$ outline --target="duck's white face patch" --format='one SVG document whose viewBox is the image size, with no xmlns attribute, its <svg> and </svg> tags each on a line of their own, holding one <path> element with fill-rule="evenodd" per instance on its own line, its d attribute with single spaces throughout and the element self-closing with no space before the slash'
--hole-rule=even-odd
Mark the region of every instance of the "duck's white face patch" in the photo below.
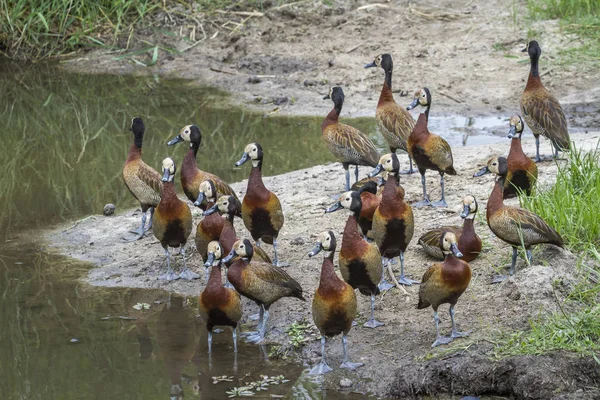
<svg viewBox="0 0 600 400">
<path fill-rule="evenodd" d="M 191 125 L 187 125 L 182 128 L 180 132 L 180 135 L 184 140 L 189 142 L 191 139 L 190 140 L 191 130 Z"/>
</svg>

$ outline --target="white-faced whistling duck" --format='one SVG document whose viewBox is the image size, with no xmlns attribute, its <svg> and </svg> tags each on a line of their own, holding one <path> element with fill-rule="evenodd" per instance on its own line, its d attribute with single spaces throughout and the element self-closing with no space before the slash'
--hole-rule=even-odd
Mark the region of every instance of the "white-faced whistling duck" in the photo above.
<svg viewBox="0 0 600 400">
<path fill-rule="evenodd" d="M 147 165 L 141 158 L 143 138 L 145 131 L 145 127 L 142 119 L 138 117 L 132 119 L 130 130 L 134 135 L 134 141 L 129 151 L 127 159 L 122 172 L 125 183 L 127 187 L 132 194 L 140 203 L 142 214 L 140 228 L 136 231 L 130 231 L 136 233 L 136 237 L 128 241 L 134 241 L 143 237 L 145 231 L 146 213 L 149 208 L 151 213 L 150 224 L 147 230 L 151 229 L 152 225 L 152 217 L 155 208 L 160 201 L 163 186 L 160 174 L 155 170 Z"/>
<path fill-rule="evenodd" d="M 212 266 L 212 270 L 206 287 L 199 297 L 198 306 L 201 317 L 205 321 L 208 334 L 208 352 L 211 353 L 212 343 L 212 329 L 216 326 L 230 326 L 232 331 L 234 350 L 237 354 L 237 325 L 242 315 L 242 306 L 240 296 L 235 290 L 222 286 L 221 258 L 224 254 L 218 241 L 212 241 L 208 244 L 207 251 L 207 258 L 205 265 L 207 268 Z"/>
<path fill-rule="evenodd" d="M 419 290 L 419 299 L 417 309 L 423 309 L 431 306 L 434 311 L 434 318 L 437 337 L 432 347 L 450 343 L 454 338 L 468 336 L 468 332 L 461 332 L 457 331 L 454 319 L 454 307 L 460 297 L 467 288 L 471 279 L 471 270 L 469 264 L 463 260 L 459 259 L 462 255 L 458 248 L 455 235 L 451 232 L 445 232 L 440 239 L 439 245 L 445 257 L 443 262 L 432 264 L 424 274 Z M 449 311 L 452 323 L 452 331 L 449 337 L 441 336 L 439 332 L 439 319 L 437 311 L 439 306 L 446 303 L 450 304 Z"/>
<path fill-rule="evenodd" d="M 236 241 L 230 253 L 221 261 L 226 265 L 230 263 L 227 275 L 229 280 L 240 294 L 255 302 L 260 307 L 259 332 L 248 335 L 248 341 L 258 343 L 263 341 L 266 333 L 266 327 L 269 315 L 269 309 L 272 304 L 283 297 L 294 297 L 304 301 L 301 285 L 282 269 L 265 262 L 252 260 L 254 248 L 249 239 Z"/>
<path fill-rule="evenodd" d="M 310 374 L 323 374 L 333 370 L 327 365 L 325 347 L 327 337 L 332 337 L 342 334 L 343 352 L 343 361 L 340 367 L 353 370 L 365 364 L 361 363 L 352 363 L 348 355 L 347 346 L 347 336 L 352 327 L 357 309 L 357 302 L 354 288 L 339 278 L 336 274 L 334 268 L 334 255 L 336 247 L 336 239 L 332 230 L 320 233 L 316 245 L 308 254 L 311 258 L 322 250 L 329 252 L 323 259 L 319 284 L 313 299 L 312 310 L 313 321 L 321 334 L 321 347 L 322 355 L 320 363 L 310 370 Z"/>
<path fill-rule="evenodd" d="M 404 254 L 414 234 L 414 218 L 411 206 L 404 201 L 404 189 L 400 187 L 396 178 L 398 174 L 399 164 L 396 154 L 392 153 L 382 156 L 376 168 L 368 175 L 375 176 L 384 170 L 388 172 L 389 176 L 385 184 L 380 204 L 374 213 L 372 231 L 373 236 L 383 257 L 382 264 L 387 265 L 391 258 L 400 257 L 401 274 L 398 278 L 399 283 L 405 285 L 411 285 L 417 281 L 412 280 L 404 275 Z"/>
<path fill-rule="evenodd" d="M 468 195 L 463 198 L 463 210 L 460 215 L 464 221 L 462 227 L 454 226 L 446 226 L 431 230 L 427 232 L 420 237 L 418 242 L 429 256 L 440 260 L 444 260 L 444 254 L 440 247 L 440 240 L 442 235 L 446 232 L 452 232 L 455 236 L 457 240 L 458 248 L 463 255 L 462 260 L 469 262 L 477 258 L 482 250 L 482 243 L 474 229 L 474 219 L 478 210 L 478 205 L 476 200 L 472 195 Z"/>
<path fill-rule="evenodd" d="M 212 213 L 202 219 L 198 224 L 196 229 L 195 242 L 197 249 L 204 263 L 206 261 L 208 245 L 212 240 L 219 240 L 221 232 L 225 223 L 232 224 L 234 215 L 229 213 L 225 214 L 226 218 L 221 217 L 218 213 Z M 200 185 L 198 198 L 193 204 L 198 207 L 204 204 L 208 210 L 215 205 L 217 194 L 216 187 L 212 180 L 205 180 Z M 208 268 L 206 268 L 206 276 L 208 280 Z"/>
<path fill-rule="evenodd" d="M 536 162 L 541 161 L 539 150 L 539 136 L 542 135 L 548 138 L 552 143 L 555 150 L 553 155 L 557 158 L 559 149 L 562 151 L 570 149 L 570 139 L 565 115 L 559 102 L 543 85 L 540 78 L 538 67 L 539 59 L 542 51 L 537 41 L 531 41 L 523 51 L 528 53 L 530 58 L 530 71 L 527 83 L 524 91 L 521 96 L 520 103 L 521 111 L 527 124 L 532 131 L 536 141 Z"/>
<path fill-rule="evenodd" d="M 513 249 L 512 260 L 509 275 L 514 275 L 519 246 L 524 246 L 529 263 L 532 263 L 531 247 L 537 244 L 548 243 L 563 248 L 563 238 L 540 217 L 531 211 L 517 207 L 504 205 L 502 194 L 508 168 L 506 158 L 502 157 L 493 157 L 488 161 L 487 166 L 490 171 L 498 176 L 487 203 L 487 222 L 490 229 L 498 238 L 511 245 Z M 497 276 L 493 278 L 492 283 L 497 283 L 505 280 L 507 276 Z"/>
<path fill-rule="evenodd" d="M 383 69 L 385 73 L 385 77 L 376 110 L 376 119 L 379 129 L 386 140 L 392 153 L 396 153 L 397 148 L 408 152 L 407 144 L 408 138 L 415 124 L 413 117 L 405 108 L 398 105 L 393 98 L 392 87 L 392 82 L 393 62 L 390 54 L 381 54 L 376 56 L 373 62 L 365 65 L 365 68 L 375 67 L 379 67 Z M 410 170 L 401 172 L 413 174 L 413 167 L 412 160 L 409 155 L 410 165 Z"/>
<path fill-rule="evenodd" d="M 329 94 L 323 99 L 330 99 L 334 102 L 334 107 L 330 113 L 325 117 L 321 127 L 323 140 L 330 151 L 342 164 L 345 170 L 346 186 L 346 190 L 350 190 L 350 180 L 349 165 L 355 165 L 355 179 L 357 182 L 359 173 L 358 168 L 359 165 L 374 167 L 379 159 L 379 154 L 374 144 L 364 133 L 353 127 L 339 122 L 339 118 L 344 100 L 344 94 L 341 87 L 335 86 L 330 89 Z"/>
<path fill-rule="evenodd" d="M 200 129 L 194 125 L 186 125 L 181 129 L 179 134 L 173 139 L 167 143 L 168 147 L 184 141 L 190 143 L 190 147 L 183 160 L 181 166 L 181 182 L 183 190 L 189 200 L 193 202 L 197 201 L 200 185 L 203 181 L 212 180 L 218 192 L 224 195 L 232 195 L 237 197 L 233 189 L 223 180 L 217 176 L 208 172 L 200 170 L 197 165 L 197 153 L 200 146 L 202 137 Z M 200 207 L 204 210 L 206 207 L 203 205 Z"/>
<path fill-rule="evenodd" d="M 240 166 L 250 159 L 252 163 L 252 167 L 247 186 L 247 190 L 242 203 L 242 217 L 245 225 L 258 246 L 260 240 L 273 245 L 274 251 L 274 257 L 273 264 L 282 267 L 287 265 L 278 261 L 277 248 L 277 238 L 280 230 L 284 223 L 284 216 L 280 202 L 277 196 L 265 187 L 262 178 L 263 148 L 257 143 L 251 143 L 246 146 L 243 154 L 240 160 L 235 163 L 236 166 Z"/>
<path fill-rule="evenodd" d="M 451 149 L 448 143 L 441 137 L 428 131 L 428 119 L 431 102 L 431 95 L 428 88 L 422 88 L 416 92 L 413 101 L 407 108 L 410 110 L 419 105 L 426 107 L 425 113 L 420 114 L 416 124 L 408 139 L 408 151 L 410 155 L 415 161 L 420 172 L 423 191 L 423 201 L 414 204 L 415 207 L 420 207 L 428 205 L 436 207 L 448 207 L 445 200 L 444 181 L 444 174 L 457 175 L 453 165 L 453 158 Z M 429 199 L 426 190 L 425 171 L 428 169 L 438 171 L 440 175 L 440 181 L 442 196 L 441 201 L 432 203 Z"/>
<path fill-rule="evenodd" d="M 508 136 L 511 140 L 511 145 L 509 153 L 506 158 L 507 162 L 507 173 L 504 182 L 503 193 L 504 199 L 517 197 L 518 193 L 522 192 L 530 196 L 537 180 L 538 170 L 536 163 L 524 154 L 522 149 L 520 140 L 524 125 L 520 116 L 516 115 L 510 118 L 510 126 Z M 478 177 L 491 172 L 486 166 L 474 175 Z"/>
<path fill-rule="evenodd" d="M 163 176 L 163 193 L 162 198 L 155 211 L 153 218 L 153 232 L 156 238 L 158 239 L 165 251 L 167 262 L 168 270 L 166 274 L 160 276 L 159 279 L 172 280 L 182 278 L 190 280 L 199 278 L 199 275 L 188 269 L 185 258 L 185 245 L 192 230 L 192 217 L 191 212 L 187 204 L 180 200 L 175 193 L 174 182 L 174 175 L 176 171 L 176 167 L 172 158 L 168 157 L 163 160 L 162 166 Z M 181 253 L 183 261 L 183 271 L 178 275 L 175 274 L 171 266 L 171 260 L 169 247 L 181 247 Z"/>
<path fill-rule="evenodd" d="M 345 208 L 352 212 L 345 225 L 339 259 L 340 271 L 344 280 L 354 288 L 358 288 L 362 295 L 371 296 L 371 317 L 363 326 L 374 328 L 385 325 L 374 318 L 375 295 L 380 293 L 378 286 L 382 278 L 381 254 L 376 244 L 366 241 L 359 232 L 358 220 L 362 207 L 361 196 L 357 191 L 349 191 L 341 195 L 337 201 L 324 212 L 329 213 Z"/>
</svg>

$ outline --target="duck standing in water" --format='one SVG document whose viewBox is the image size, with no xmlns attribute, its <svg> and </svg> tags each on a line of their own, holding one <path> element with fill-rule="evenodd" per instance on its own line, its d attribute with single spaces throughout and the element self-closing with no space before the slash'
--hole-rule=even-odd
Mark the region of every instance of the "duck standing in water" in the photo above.
<svg viewBox="0 0 600 400">
<path fill-rule="evenodd" d="M 417 307 L 419 309 L 423 309 L 431 306 L 434 311 L 434 318 L 437 337 L 432 347 L 450 343 L 454 338 L 468 336 L 468 332 L 459 332 L 456 328 L 454 317 L 454 308 L 458 300 L 470 283 L 471 277 L 471 270 L 468 263 L 460 259 L 463 255 L 458 249 L 456 238 L 452 232 L 445 232 L 440 239 L 440 248 L 446 257 L 442 263 L 435 263 L 427 270 L 423 276 L 419 291 L 419 301 Z M 452 323 L 452 331 L 451 336 L 441 336 L 439 332 L 439 319 L 437 311 L 439 306 L 447 303 L 451 304 L 449 310 Z"/>
<path fill-rule="evenodd" d="M 132 194 L 140 203 L 142 212 L 141 221 L 141 225 L 139 229 L 131 232 L 138 235 L 129 241 L 133 241 L 141 239 L 146 231 L 152 228 L 152 221 L 155 208 L 160 203 L 163 184 L 159 173 L 145 163 L 142 159 L 142 150 L 143 138 L 145 131 L 145 125 L 141 118 L 137 117 L 132 119 L 130 130 L 134 136 L 134 142 L 131 147 L 122 173 L 126 186 Z M 145 230 L 146 215 L 149 208 L 151 213 L 150 224 Z"/>
<path fill-rule="evenodd" d="M 357 303 L 354 288 L 342 280 L 336 275 L 333 262 L 336 245 L 336 239 L 332 231 L 328 231 L 320 233 L 315 248 L 308 254 L 311 258 L 322 250 L 330 252 L 323 259 L 319 284 L 313 299 L 312 310 L 313 321 L 321 333 L 321 345 L 322 357 L 320 363 L 311 369 L 310 374 L 323 374 L 333 370 L 327 365 L 325 347 L 327 337 L 333 337 L 342 334 L 343 354 L 343 361 L 340 367 L 352 370 L 364 365 L 363 363 L 352 363 L 348 355 L 347 346 L 347 336 L 352 327 L 357 309 Z"/>
<path fill-rule="evenodd" d="M 251 143 L 246 146 L 243 154 L 240 160 L 235 163 L 236 167 L 243 165 L 246 161 L 251 160 L 252 167 L 247 186 L 247 190 L 242 203 L 242 217 L 246 227 L 259 247 L 260 240 L 273 245 L 274 253 L 273 265 L 282 267 L 287 265 L 279 261 L 277 253 L 277 238 L 284 223 L 284 216 L 279 198 L 265 187 L 262 178 L 263 148 L 257 143 Z"/>
<path fill-rule="evenodd" d="M 164 249 L 167 261 L 168 270 L 166 274 L 160 276 L 159 279 L 172 280 L 180 278 L 190 280 L 199 278 L 199 275 L 193 272 L 187 268 L 185 256 L 185 247 L 188 238 L 192 230 L 192 217 L 191 212 L 187 204 L 180 200 L 176 195 L 173 181 L 176 170 L 175 164 L 172 158 L 168 157 L 163 160 L 162 166 L 163 174 L 163 193 L 161 201 L 157 206 L 153 218 L 153 232 L 155 236 L 159 241 Z M 169 247 L 180 247 L 183 263 L 183 271 L 178 275 L 175 274 L 171 266 L 171 259 Z"/>
</svg>

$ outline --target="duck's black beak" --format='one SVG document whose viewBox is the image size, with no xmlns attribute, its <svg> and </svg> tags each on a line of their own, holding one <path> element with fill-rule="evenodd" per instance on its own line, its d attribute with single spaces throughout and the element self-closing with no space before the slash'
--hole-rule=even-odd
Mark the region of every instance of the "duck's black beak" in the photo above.
<svg viewBox="0 0 600 400">
<path fill-rule="evenodd" d="M 463 219 L 468 217 L 470 213 L 470 206 L 466 204 L 463 207 L 463 211 L 460 215 Z"/>
<path fill-rule="evenodd" d="M 457 257 L 459 258 L 463 257 L 463 255 L 459 250 L 456 243 L 452 243 L 450 248 L 451 248 L 452 253 Z"/>
<path fill-rule="evenodd" d="M 473 175 L 473 177 L 479 177 L 491 172 L 487 166 L 485 166 Z"/>
<path fill-rule="evenodd" d="M 364 65 L 364 68 L 369 68 L 376 67 L 376 65 L 375 61 L 371 61 L 373 62 Z"/>
<path fill-rule="evenodd" d="M 220 261 L 223 261 L 221 262 L 228 266 L 231 262 L 233 258 L 237 256 L 237 254 L 233 248 L 228 255 Z"/>
<path fill-rule="evenodd" d="M 238 167 L 244 164 L 248 159 L 249 158 L 248 153 L 244 152 L 240 160 L 238 160 L 235 164 L 236 167 Z"/>
<path fill-rule="evenodd" d="M 510 125 L 509 130 L 507 137 L 510 139 L 512 139 L 516 134 L 516 126 L 511 126 Z"/>
<path fill-rule="evenodd" d="M 373 171 L 371 171 L 368 175 L 368 177 L 373 177 L 377 175 L 382 172 L 383 168 L 382 164 L 378 164 Z"/>
<path fill-rule="evenodd" d="M 216 204 L 213 205 L 213 206 L 203 212 L 203 216 L 205 216 L 205 217 L 215 213 L 218 209 L 218 205 Z M 195 203 L 194 203 L 195 205 L 197 204 Z"/>
<path fill-rule="evenodd" d="M 204 201 L 205 196 L 204 192 L 199 192 L 198 198 L 197 199 L 194 203 L 195 206 L 200 207 Z"/>
<path fill-rule="evenodd" d="M 407 110 L 411 110 L 415 108 L 416 106 L 417 108 L 418 102 L 418 98 L 414 98 L 410 105 L 406 107 Z"/>
<path fill-rule="evenodd" d="M 528 51 L 527 46 L 520 51 L 522 52 L 527 52 Z"/>
<path fill-rule="evenodd" d="M 210 267 L 213 263 L 215 259 L 215 257 L 214 252 L 209 252 L 207 255 L 207 259 L 205 263 L 204 264 L 205 267 Z"/>
<path fill-rule="evenodd" d="M 177 135 L 177 136 L 166 144 L 169 146 L 171 146 L 183 141 L 185 140 L 180 136 L 182 135 Z"/>
<path fill-rule="evenodd" d="M 334 212 L 343 208 L 342 203 L 338 201 L 331 206 L 325 210 L 325 213 L 330 213 Z"/>
<path fill-rule="evenodd" d="M 163 174 L 162 181 L 164 182 L 168 182 L 170 177 L 170 171 L 167 169 L 165 169 Z"/>
<path fill-rule="evenodd" d="M 329 94 L 325 96 L 324 95 L 323 100 L 331 99 L 329 98 L 331 98 Z"/>
<path fill-rule="evenodd" d="M 313 249 L 308 253 L 308 256 L 311 257 L 315 256 L 317 254 L 323 249 L 322 244 L 321 242 L 317 242 L 317 243 Z"/>
</svg>

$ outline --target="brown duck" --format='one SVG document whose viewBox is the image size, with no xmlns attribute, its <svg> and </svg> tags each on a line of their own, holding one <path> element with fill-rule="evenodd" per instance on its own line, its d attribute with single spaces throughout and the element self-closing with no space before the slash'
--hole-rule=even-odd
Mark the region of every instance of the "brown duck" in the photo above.
<svg viewBox="0 0 600 400">
<path fill-rule="evenodd" d="M 362 206 L 361 197 L 358 192 L 350 191 L 341 195 L 338 201 L 324 212 L 329 213 L 345 208 L 352 212 L 345 225 L 341 249 L 339 256 L 340 271 L 344 280 L 354 288 L 358 288 L 362 295 L 371 296 L 371 317 L 363 326 L 374 328 L 385 325 L 374 318 L 374 311 L 375 297 L 380 291 L 378 285 L 382 278 L 382 272 L 381 255 L 376 244 L 367 242 L 359 232 L 358 221 Z"/>
<path fill-rule="evenodd" d="M 260 240 L 273 245 L 274 251 L 274 257 L 273 264 L 282 267 L 287 265 L 278 261 L 277 252 L 277 238 L 280 230 L 284 223 L 284 216 L 280 202 L 277 196 L 265 187 L 262 178 L 263 148 L 257 143 L 251 143 L 246 146 L 241 159 L 234 164 L 240 166 L 250 159 L 252 162 L 252 169 L 248 181 L 246 194 L 242 203 L 242 217 L 245 225 L 252 237 L 259 246 Z"/>
<path fill-rule="evenodd" d="M 254 248 L 251 242 L 246 239 L 237 241 L 228 255 L 221 261 L 227 265 L 231 263 L 227 274 L 229 280 L 240 294 L 255 302 L 260 308 L 259 332 L 249 336 L 248 340 L 255 343 L 262 342 L 265 336 L 270 306 L 278 300 L 284 297 L 294 297 L 305 301 L 300 284 L 283 270 L 265 262 L 252 260 Z"/>
<path fill-rule="evenodd" d="M 168 269 L 166 274 L 159 276 L 160 279 L 172 280 L 182 278 L 190 280 L 199 278 L 199 275 L 193 272 L 187 268 L 185 257 L 185 245 L 192 230 L 192 219 L 191 212 L 187 204 L 180 200 L 176 195 L 173 182 L 176 169 L 175 163 L 172 158 L 168 157 L 163 160 L 162 166 L 163 176 L 163 193 L 161 201 L 157 206 L 153 218 L 153 232 L 155 236 L 159 241 L 164 249 L 166 256 Z M 177 276 L 171 267 L 171 260 L 169 247 L 181 247 L 181 253 L 183 261 L 183 271 Z"/>
<path fill-rule="evenodd" d="M 202 137 L 200 129 L 194 125 L 186 125 L 181 130 L 179 134 L 173 139 L 167 143 L 168 147 L 184 141 L 190 143 L 189 149 L 183 160 L 181 167 L 181 182 L 183 190 L 189 200 L 193 202 L 197 201 L 200 185 L 203 181 L 212 180 L 218 192 L 224 195 L 232 195 L 237 197 L 233 189 L 223 180 L 217 176 L 208 172 L 200 170 L 197 165 L 197 153 L 200 146 Z M 206 209 L 205 204 L 200 207 Z"/>
<path fill-rule="evenodd" d="M 312 310 L 313 321 L 321 334 L 321 347 L 322 355 L 320 363 L 311 369 L 310 374 L 323 374 L 333 370 L 327 365 L 325 347 L 327 337 L 333 337 L 343 333 L 342 339 L 344 356 L 340 367 L 353 370 L 365 364 L 361 363 L 352 363 L 348 355 L 347 348 L 347 336 L 352 327 L 357 309 L 357 302 L 354 288 L 342 280 L 336 275 L 333 262 L 336 245 L 336 239 L 332 230 L 320 233 L 315 248 L 308 254 L 311 258 L 322 250 L 330 252 L 323 259 L 319 284 L 313 299 Z"/>
<path fill-rule="evenodd" d="M 527 124 L 533 132 L 536 142 L 536 162 L 541 161 L 539 150 L 539 136 L 542 135 L 548 138 L 552 143 L 555 150 L 553 155 L 557 158 L 559 149 L 562 151 L 570 149 L 570 139 L 565 115 L 559 102 L 543 85 L 541 81 L 538 68 L 538 64 L 542 51 L 537 41 L 531 41 L 523 51 L 528 53 L 530 58 L 530 71 L 526 87 L 520 99 L 520 109 Z"/>
<path fill-rule="evenodd" d="M 431 306 L 434 311 L 434 318 L 437 337 L 432 347 L 450 343 L 454 338 L 468 336 L 468 332 L 461 332 L 457 331 L 454 319 L 454 307 L 460 297 L 467 288 L 471 279 L 471 270 L 469 264 L 463 260 L 459 259 L 462 255 L 457 246 L 457 241 L 455 235 L 451 232 L 445 232 L 440 239 L 440 248 L 445 255 L 445 260 L 441 263 L 435 263 L 427 270 L 423 276 L 419 291 L 419 301 L 417 307 L 419 309 L 423 309 Z M 452 332 L 450 337 L 441 336 L 439 332 L 439 319 L 437 311 L 439 306 L 446 303 L 450 304 L 449 311 L 452 323 Z"/>
<path fill-rule="evenodd" d="M 404 201 L 404 189 L 400 187 L 396 178 L 399 170 L 399 163 L 396 154 L 392 153 L 382 156 L 377 167 L 368 175 L 375 176 L 384 170 L 388 172 L 389 176 L 385 184 L 380 204 L 373 215 L 373 236 L 383 257 L 383 265 L 387 265 L 392 258 L 399 257 L 401 266 L 401 274 L 398 279 L 398 283 L 409 286 L 417 282 L 404 275 L 404 254 L 414 234 L 414 218 L 411 206 Z"/>
<path fill-rule="evenodd" d="M 547 243 L 563 248 L 563 238 L 540 217 L 531 211 L 517 207 L 504 205 L 502 192 L 508 168 L 506 159 L 502 157 L 495 157 L 488 162 L 488 167 L 491 172 L 499 176 L 495 183 L 487 204 L 487 220 L 489 228 L 499 238 L 513 247 L 512 261 L 509 274 L 514 275 L 519 246 L 524 246 L 529 263 L 532 264 L 532 256 L 530 248 L 536 244 Z M 492 282 L 497 283 L 505 280 L 507 276 L 495 276 Z"/>
<path fill-rule="evenodd" d="M 464 221 L 462 227 L 454 226 L 446 226 L 428 231 L 420 237 L 418 242 L 429 256 L 441 260 L 445 258 L 442 250 L 440 247 L 440 240 L 442 235 L 446 232 L 451 232 L 456 236 L 459 251 L 463 254 L 462 260 L 469 262 L 477 258 L 481 252 L 482 246 L 482 241 L 476 233 L 474 229 L 474 219 L 477 214 L 478 206 L 476 199 L 470 195 L 466 195 L 463 200 L 463 210 L 460 216 Z"/>
<path fill-rule="evenodd" d="M 145 231 L 152 228 L 152 218 L 155 208 L 161 200 L 161 196 L 163 184 L 159 173 L 155 170 L 147 165 L 142 159 L 142 148 L 143 138 L 145 131 L 145 126 L 141 118 L 137 117 L 132 119 L 130 130 L 134 135 L 134 141 L 129 151 L 127 159 L 122 172 L 125 184 L 131 193 L 140 203 L 142 213 L 140 229 L 131 232 L 138 235 L 129 241 L 134 241 L 143 237 Z M 146 214 L 149 208 L 151 213 L 150 224 L 146 230 L 144 229 L 147 217 Z"/>
<path fill-rule="evenodd" d="M 441 137 L 428 131 L 428 119 L 431 102 L 431 95 L 428 88 L 422 88 L 416 92 L 413 101 L 407 108 L 410 110 L 419 105 L 426 107 L 425 114 L 421 113 L 408 139 L 408 150 L 409 154 L 414 160 L 421 175 L 421 179 L 423 191 L 424 200 L 413 205 L 416 207 L 420 207 L 428 205 L 436 207 L 448 207 L 445 200 L 444 181 L 444 174 L 457 175 L 453 165 L 453 158 L 451 149 L 448 143 Z M 429 199 L 426 190 L 425 171 L 428 169 L 438 171 L 440 175 L 440 181 L 442 196 L 440 201 L 432 203 Z"/>
<path fill-rule="evenodd" d="M 383 69 L 385 73 L 385 77 L 376 110 L 376 120 L 380 131 L 388 143 L 391 152 L 395 153 L 398 148 L 408 152 L 407 142 L 410 135 L 415 124 L 413 117 L 405 108 L 400 106 L 395 102 L 392 91 L 392 83 L 393 61 L 390 54 L 381 54 L 376 56 L 373 62 L 365 65 L 365 68 L 375 67 L 379 67 Z M 412 160 L 409 156 L 410 168 L 406 173 L 413 173 L 413 167 Z"/>
<path fill-rule="evenodd" d="M 211 353 L 212 343 L 212 329 L 216 326 L 230 326 L 232 329 L 232 334 L 234 346 L 234 352 L 237 352 L 237 325 L 242 315 L 242 306 L 240 296 L 235 290 L 222 286 L 221 259 L 223 255 L 222 249 L 218 241 L 212 241 L 208 244 L 207 251 L 208 256 L 205 264 L 206 268 L 212 266 L 212 270 L 206 287 L 199 297 L 198 306 L 200 315 L 205 322 L 208 333 L 208 352 Z"/>
<path fill-rule="evenodd" d="M 329 94 L 323 99 L 330 99 L 334 102 L 334 107 L 324 120 L 321 127 L 323 140 L 330 151 L 342 164 L 345 170 L 346 184 L 346 190 L 350 190 L 350 180 L 349 165 L 355 165 L 355 181 L 358 181 L 359 172 L 358 165 L 375 167 L 379 158 L 379 154 L 374 144 L 364 133 L 353 127 L 339 122 L 339 118 L 344 100 L 344 94 L 341 87 L 335 86 L 330 89 Z"/>
</svg>

